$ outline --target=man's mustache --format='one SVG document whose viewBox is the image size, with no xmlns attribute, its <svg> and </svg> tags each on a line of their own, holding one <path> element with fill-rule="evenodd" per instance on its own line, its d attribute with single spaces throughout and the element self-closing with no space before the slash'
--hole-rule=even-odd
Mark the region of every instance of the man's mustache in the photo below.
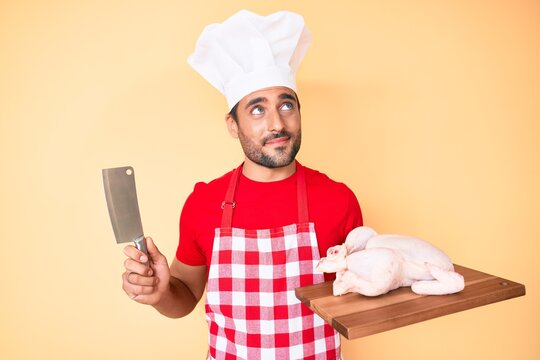
<svg viewBox="0 0 540 360">
<path fill-rule="evenodd" d="M 273 133 L 267 136 L 263 139 L 263 143 L 267 143 L 269 141 L 280 138 L 285 137 L 290 138 L 293 136 L 288 131 L 284 130 L 281 131 L 276 133 Z"/>
</svg>

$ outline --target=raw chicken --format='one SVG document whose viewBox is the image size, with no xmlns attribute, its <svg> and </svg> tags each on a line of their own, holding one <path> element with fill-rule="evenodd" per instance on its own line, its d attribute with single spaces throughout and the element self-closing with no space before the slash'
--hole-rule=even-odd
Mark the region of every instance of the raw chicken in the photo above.
<svg viewBox="0 0 540 360">
<path fill-rule="evenodd" d="M 441 295 L 455 293 L 464 289 L 464 280 L 462 276 L 454 271 L 453 265 L 449 257 L 439 249 L 426 241 L 413 237 L 401 235 L 378 235 L 373 229 L 363 226 L 352 230 L 348 235 L 344 244 L 328 248 L 327 257 L 321 259 L 316 268 L 320 272 L 336 272 L 336 279 L 333 284 L 333 292 L 335 296 L 345 294 L 349 292 L 356 292 L 366 296 L 379 296 L 399 287 L 410 286 L 414 293 L 426 295 Z"/>
</svg>

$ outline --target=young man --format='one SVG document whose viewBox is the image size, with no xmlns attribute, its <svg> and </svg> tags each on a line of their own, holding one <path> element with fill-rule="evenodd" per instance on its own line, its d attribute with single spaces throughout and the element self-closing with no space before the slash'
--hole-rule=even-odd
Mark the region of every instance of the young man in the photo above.
<svg viewBox="0 0 540 360">
<path fill-rule="evenodd" d="M 131 245 L 125 248 L 127 258 L 123 278 L 123 290 L 135 301 L 153 306 L 165 316 L 181 317 L 190 313 L 206 291 L 206 311 L 209 328 L 209 359 L 239 358 L 244 359 L 341 359 L 339 336 L 332 328 L 294 297 L 294 288 L 324 281 L 324 276 L 313 269 L 329 247 L 343 243 L 349 231 L 362 224 L 360 208 L 354 194 L 343 184 L 335 182 L 323 174 L 302 166 L 295 158 L 301 143 L 301 117 L 294 76 L 310 42 L 310 37 L 301 16 L 288 12 L 280 12 L 264 17 L 242 10 L 223 23 L 208 26 L 199 39 L 195 53 L 188 59 L 191 65 L 226 96 L 231 112 L 225 116 L 229 134 L 239 140 L 245 155 L 244 162 L 236 169 L 209 183 L 198 183 L 184 205 L 180 221 L 180 239 L 176 257 L 169 268 L 166 258 L 159 252 L 152 240 L 148 238 L 149 259 Z M 150 259 L 151 267 L 145 264 Z"/>
</svg>

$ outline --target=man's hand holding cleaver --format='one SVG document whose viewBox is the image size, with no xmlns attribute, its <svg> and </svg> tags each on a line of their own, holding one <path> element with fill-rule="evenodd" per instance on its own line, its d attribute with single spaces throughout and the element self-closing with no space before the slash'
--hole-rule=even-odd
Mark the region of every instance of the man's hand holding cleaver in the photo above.
<svg viewBox="0 0 540 360">
<path fill-rule="evenodd" d="M 131 242 L 135 244 L 124 247 L 124 252 L 128 257 L 124 264 L 126 270 L 123 274 L 123 289 L 131 299 L 144 304 L 154 305 L 158 303 L 162 295 L 166 290 L 169 282 L 170 274 L 169 267 L 165 256 L 160 253 L 150 237 L 144 237 L 136 192 L 134 169 L 129 166 L 124 167 L 102 169 L 104 189 L 111 222 L 117 243 L 126 243 Z"/>
</svg>

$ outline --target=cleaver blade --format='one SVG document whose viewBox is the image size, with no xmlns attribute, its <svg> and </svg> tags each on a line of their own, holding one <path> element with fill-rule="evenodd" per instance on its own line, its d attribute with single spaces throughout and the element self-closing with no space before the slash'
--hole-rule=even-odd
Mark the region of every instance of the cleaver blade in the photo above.
<svg viewBox="0 0 540 360">
<path fill-rule="evenodd" d="M 136 248 L 148 255 L 145 238 L 143 232 L 136 191 L 135 178 L 134 169 L 130 166 L 102 169 L 103 181 L 106 200 L 109 214 L 117 243 L 124 243 L 134 241 Z"/>
</svg>

